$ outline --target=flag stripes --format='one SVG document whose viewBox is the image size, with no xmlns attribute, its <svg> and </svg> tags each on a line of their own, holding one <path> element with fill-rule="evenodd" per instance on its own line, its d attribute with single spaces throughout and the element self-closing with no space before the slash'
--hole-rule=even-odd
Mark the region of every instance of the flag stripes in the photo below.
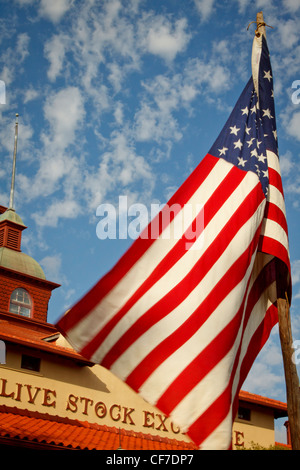
<svg viewBox="0 0 300 470">
<path fill-rule="evenodd" d="M 266 341 L 277 318 L 276 300 L 279 289 L 290 292 L 288 237 L 284 198 L 277 152 L 276 129 L 270 66 L 266 43 L 264 37 L 255 37 L 253 48 L 254 65 L 253 79 L 249 81 L 217 140 L 210 151 L 110 272 L 101 279 L 58 323 L 58 327 L 77 351 L 90 360 L 109 369 L 145 399 L 171 418 L 202 449 L 228 449 L 231 445 L 231 428 L 237 410 L 239 390 L 260 350 Z M 186 206 L 193 207 L 193 218 L 184 219 Z"/>
</svg>

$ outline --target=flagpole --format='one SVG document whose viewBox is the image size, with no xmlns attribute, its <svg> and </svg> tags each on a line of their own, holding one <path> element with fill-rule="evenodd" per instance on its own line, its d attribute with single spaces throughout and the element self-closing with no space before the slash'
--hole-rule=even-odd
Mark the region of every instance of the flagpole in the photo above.
<svg viewBox="0 0 300 470">
<path fill-rule="evenodd" d="M 279 330 L 285 377 L 286 387 L 287 407 L 292 449 L 295 450 L 300 450 L 300 399 L 299 380 L 295 363 L 293 360 L 293 352 L 294 352 L 292 335 L 289 303 L 286 294 L 286 298 L 277 298 L 277 304 L 278 314 Z M 256 22 L 257 25 L 256 34 L 264 34 L 266 37 L 265 24 L 263 17 L 263 12 L 257 13 Z"/>
<path fill-rule="evenodd" d="M 300 402 L 299 381 L 296 366 L 293 360 L 293 343 L 291 325 L 289 303 L 287 299 L 278 298 L 277 302 L 279 326 L 279 330 L 285 375 L 287 399 L 287 407 L 292 449 L 295 450 L 300 450 Z"/>
</svg>

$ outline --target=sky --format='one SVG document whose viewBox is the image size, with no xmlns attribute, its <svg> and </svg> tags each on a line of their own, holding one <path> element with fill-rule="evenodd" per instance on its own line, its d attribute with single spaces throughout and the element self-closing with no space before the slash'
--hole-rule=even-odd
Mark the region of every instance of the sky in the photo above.
<svg viewBox="0 0 300 470">
<path fill-rule="evenodd" d="M 125 210 L 120 201 L 127 201 L 127 207 L 142 203 L 151 215 L 151 208 L 165 203 L 202 159 L 215 141 L 251 74 L 251 51 L 255 25 L 247 26 L 256 19 L 256 13 L 262 10 L 267 24 L 267 39 L 272 62 L 279 151 L 287 214 L 293 283 L 293 298 L 291 308 L 293 339 L 300 342 L 300 243 L 300 0 L 84 0 L 0 0 L 0 205 L 8 206 L 11 181 L 15 115 L 19 113 L 19 127 L 15 195 L 15 209 L 27 227 L 22 236 L 22 251 L 36 259 L 42 266 L 48 280 L 62 284 L 53 293 L 49 304 L 48 321 L 53 324 L 112 267 L 133 241 L 129 235 L 103 239 L 100 223 L 103 207 L 115 207 L 117 216 Z M 268 342 L 258 357 L 242 389 L 286 402 L 284 373 L 278 330 L 275 326 Z M 281 423 L 276 435 L 283 441 L 285 432 Z"/>
</svg>

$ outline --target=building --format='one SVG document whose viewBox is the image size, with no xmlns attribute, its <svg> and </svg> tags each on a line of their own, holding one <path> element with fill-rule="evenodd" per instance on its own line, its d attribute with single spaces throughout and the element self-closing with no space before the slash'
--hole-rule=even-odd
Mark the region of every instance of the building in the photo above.
<svg viewBox="0 0 300 470">
<path fill-rule="evenodd" d="M 47 280 L 41 266 L 32 258 L 21 251 L 22 231 L 27 228 L 14 210 L 0 205 L 0 447 L 22 447 L 38 449 L 91 449 L 114 450 L 118 449 L 141 450 L 194 450 L 195 446 L 181 430 L 158 410 L 147 403 L 108 371 L 100 366 L 92 364 L 75 352 L 52 324 L 47 323 L 47 310 L 52 291 L 60 286 Z M 287 407 L 285 403 L 241 391 L 239 411 L 233 427 L 233 448 L 249 447 L 251 441 L 267 447 L 275 444 L 274 419 L 287 416 Z"/>
</svg>

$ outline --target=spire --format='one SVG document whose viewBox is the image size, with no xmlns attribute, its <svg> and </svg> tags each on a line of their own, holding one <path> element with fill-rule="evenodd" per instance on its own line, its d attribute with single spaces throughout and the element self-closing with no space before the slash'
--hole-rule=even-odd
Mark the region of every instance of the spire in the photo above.
<svg viewBox="0 0 300 470">
<path fill-rule="evenodd" d="M 12 174 L 11 187 L 10 196 L 9 207 L 8 209 L 14 210 L 14 198 L 15 180 L 16 160 L 17 148 L 18 128 L 18 114 L 16 114 L 15 133 L 14 144 L 13 163 Z"/>
</svg>

